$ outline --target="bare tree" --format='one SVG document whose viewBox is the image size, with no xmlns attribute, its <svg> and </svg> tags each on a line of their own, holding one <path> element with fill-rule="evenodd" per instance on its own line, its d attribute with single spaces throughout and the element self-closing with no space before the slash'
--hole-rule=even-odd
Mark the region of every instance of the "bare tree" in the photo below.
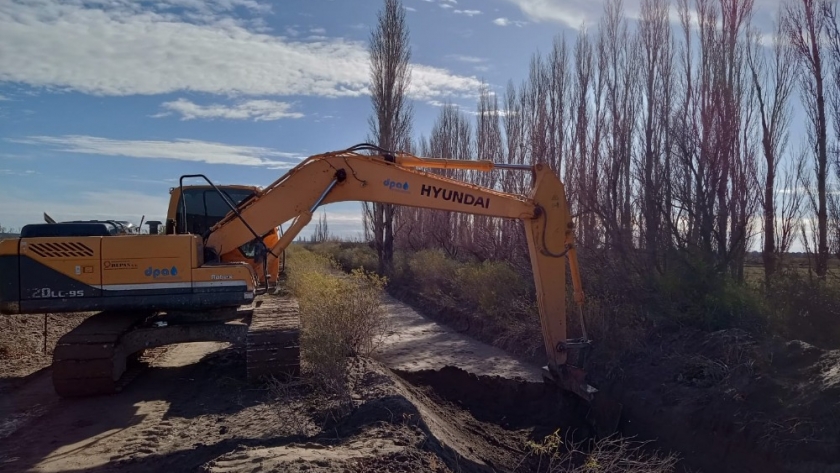
<svg viewBox="0 0 840 473">
<path fill-rule="evenodd" d="M 834 81 L 830 81 L 831 88 L 829 94 L 831 101 L 831 110 L 833 119 L 835 136 L 834 156 L 834 160 L 838 177 L 840 177 L 840 78 L 840 45 L 840 19 L 838 19 L 838 5 L 836 3 L 825 3 L 824 6 L 828 24 L 828 35 L 829 45 Z"/>
<path fill-rule="evenodd" d="M 776 233 L 775 237 L 777 258 L 777 267 L 783 263 L 782 259 L 789 250 L 796 237 L 796 230 L 800 225 L 801 221 L 803 194 L 797 187 L 800 182 L 800 178 L 805 172 L 806 150 L 797 154 L 795 160 L 790 162 L 785 172 L 779 192 L 780 195 L 775 229 Z"/>
<path fill-rule="evenodd" d="M 374 114 L 369 120 L 372 135 L 378 146 L 387 150 L 406 149 L 410 144 L 412 121 L 412 106 L 405 100 L 410 81 L 410 59 L 409 34 L 405 18 L 405 11 L 399 0 L 384 0 L 384 10 L 379 12 L 377 29 L 372 32 L 369 45 L 371 84 L 370 89 Z M 393 219 L 395 208 L 392 204 L 364 203 L 364 218 L 370 221 L 379 263 L 379 272 L 383 274 L 391 274 L 393 259 Z"/>
<path fill-rule="evenodd" d="M 454 104 L 446 103 L 442 108 L 432 128 L 429 140 L 429 151 L 432 156 L 447 159 L 471 159 L 471 149 L 472 133 L 470 124 L 465 115 Z M 438 248 L 442 248 L 451 256 L 456 256 L 459 250 L 464 247 L 467 232 L 465 230 L 466 214 L 435 210 L 424 211 L 424 219 L 432 223 L 428 228 L 429 236 Z M 467 174 L 462 170 L 435 170 L 434 172 L 452 178 L 463 180 L 467 180 Z"/>
<path fill-rule="evenodd" d="M 330 236 L 327 219 L 326 212 L 324 212 L 319 218 L 313 233 L 312 240 L 314 242 L 324 242 L 329 240 Z"/>
<path fill-rule="evenodd" d="M 632 147 L 637 113 L 639 108 L 637 43 L 631 40 L 626 19 L 621 15 L 622 0 L 609 0 L 606 5 L 598 43 L 599 59 L 599 76 L 603 77 L 605 92 L 604 123 L 604 159 L 602 165 L 601 195 L 599 213 L 606 232 L 608 247 L 620 252 L 623 257 L 628 257 L 632 245 L 631 182 Z"/>
<path fill-rule="evenodd" d="M 776 270 L 778 257 L 776 235 L 776 179 L 779 163 L 786 149 L 788 139 L 787 134 L 790 118 L 790 110 L 789 99 L 793 89 L 795 71 L 793 62 L 792 49 L 785 45 L 784 31 L 779 21 L 773 38 L 772 55 L 769 66 L 767 58 L 760 43 L 760 35 L 756 30 L 751 33 L 747 58 L 753 90 L 755 96 L 760 123 L 761 146 L 764 158 L 764 191 L 762 199 L 763 215 L 763 249 L 762 254 L 766 279 L 770 279 Z M 790 235 L 786 230 L 783 235 Z"/>
<path fill-rule="evenodd" d="M 641 176 L 642 223 L 641 236 L 650 266 L 656 266 L 661 230 L 661 219 L 660 202 L 664 197 L 666 138 L 670 114 L 670 98 L 672 51 L 670 28 L 668 21 L 668 0 L 643 0 L 639 28 L 639 38 L 641 45 L 641 75 L 645 105 L 642 113 Z"/>
<path fill-rule="evenodd" d="M 828 204 L 826 196 L 826 190 L 828 167 L 828 124 L 826 112 L 826 45 L 824 39 L 829 32 L 828 4 L 826 0 L 793 0 L 793 3 L 787 4 L 785 13 L 784 30 L 799 65 L 799 82 L 804 106 L 809 122 L 808 137 L 812 148 L 816 179 L 816 197 L 809 188 L 812 210 L 816 215 L 816 260 L 815 271 L 818 277 L 824 278 L 827 270 L 828 256 Z"/>
<path fill-rule="evenodd" d="M 489 86 L 483 85 L 480 91 L 479 101 L 477 107 L 475 139 L 476 158 L 485 159 L 495 162 L 502 162 L 504 155 L 500 119 L 500 114 L 497 96 L 490 94 Z M 481 259 L 503 257 L 503 242 L 498 231 L 500 219 L 476 216 L 472 218 L 475 223 L 471 233 L 474 239 L 473 253 Z M 498 188 L 498 173 L 476 173 L 472 183 L 490 188 Z"/>
<path fill-rule="evenodd" d="M 824 4 L 828 25 L 828 41 L 834 81 L 829 81 L 830 89 L 828 93 L 830 101 L 830 108 L 834 126 L 834 131 L 833 162 L 835 166 L 836 178 L 840 180 L 840 20 L 838 16 L 837 6 L 836 2 L 832 4 L 828 3 Z M 840 195 L 836 186 L 835 191 L 829 194 L 829 240 L 830 252 L 840 258 Z"/>
</svg>

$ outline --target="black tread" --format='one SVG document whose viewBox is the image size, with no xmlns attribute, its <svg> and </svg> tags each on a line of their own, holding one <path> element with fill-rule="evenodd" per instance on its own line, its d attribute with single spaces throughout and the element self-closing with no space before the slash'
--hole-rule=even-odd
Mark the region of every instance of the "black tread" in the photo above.
<svg viewBox="0 0 840 473">
<path fill-rule="evenodd" d="M 300 344 L 299 340 L 300 326 L 299 308 L 297 302 L 289 296 L 267 295 L 262 296 L 261 305 L 254 309 L 247 338 L 246 355 L 248 380 L 258 381 L 266 377 L 275 377 L 281 380 L 299 376 L 300 370 Z"/>
<path fill-rule="evenodd" d="M 123 387 L 128 376 L 125 375 L 127 361 L 124 356 L 116 350 L 116 345 L 122 335 L 150 315 L 146 313 L 105 311 L 94 314 L 77 327 L 60 338 L 53 353 L 52 374 L 54 390 L 62 397 L 71 397 L 103 395 L 116 393 Z"/>
</svg>

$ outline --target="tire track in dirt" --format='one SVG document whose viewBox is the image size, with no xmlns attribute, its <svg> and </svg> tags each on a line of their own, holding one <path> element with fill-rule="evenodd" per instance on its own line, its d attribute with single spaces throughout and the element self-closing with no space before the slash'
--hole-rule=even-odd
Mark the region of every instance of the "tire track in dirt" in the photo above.
<svg viewBox="0 0 840 473">
<path fill-rule="evenodd" d="M 158 349 L 149 369 L 128 385 L 124 391 L 116 395 L 77 399 L 59 399 L 52 389 L 49 373 L 27 385 L 20 394 L 30 390 L 46 401 L 39 415 L 4 440 L 0 449 L 8 454 L 1 466 L 0 470 L 48 472 L 55 471 L 94 471 L 131 463 L 150 455 L 157 455 L 175 445 L 172 441 L 174 434 L 186 427 L 190 420 L 171 418 L 173 407 L 187 404 L 197 393 L 182 382 L 183 376 L 202 371 L 197 363 L 203 358 L 224 348 L 224 344 L 214 343 L 181 344 Z"/>
</svg>

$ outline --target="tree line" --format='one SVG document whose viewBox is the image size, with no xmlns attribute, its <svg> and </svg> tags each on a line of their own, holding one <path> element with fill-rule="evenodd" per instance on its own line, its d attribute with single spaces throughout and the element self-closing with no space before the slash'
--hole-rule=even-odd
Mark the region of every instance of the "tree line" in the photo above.
<svg viewBox="0 0 840 473">
<path fill-rule="evenodd" d="M 840 254 L 840 70 L 840 33 L 836 4 L 829 0 L 786 0 L 775 13 L 772 31 L 756 27 L 754 0 L 642 0 L 638 20 L 628 20 L 621 0 L 608 0 L 597 29 L 581 29 L 573 39 L 557 34 L 549 51 L 533 53 L 526 79 L 517 85 L 510 80 L 501 94 L 484 85 L 473 112 L 445 103 L 428 134 L 413 139 L 411 104 L 405 98 L 411 77 L 409 39 L 404 10 L 398 0 L 386 0 L 370 39 L 372 115 L 370 121 L 371 137 L 380 147 L 451 159 L 487 159 L 501 163 L 549 165 L 564 181 L 582 255 L 601 258 L 617 268 L 664 274 L 673 263 L 690 261 L 742 280 L 748 248 L 760 246 L 766 279 L 772 277 L 797 239 L 809 254 L 816 277 L 825 278 L 831 256 Z M 394 247 L 410 250 L 441 248 L 454 258 L 464 254 L 481 259 L 505 260 L 527 267 L 527 248 L 520 222 L 415 208 L 364 204 L 364 229 L 379 255 L 380 272 L 387 273 L 393 264 Z M 528 192 L 530 178 L 527 173 L 455 171 L 438 172 L 475 184 L 514 193 Z M 794 116 L 804 133 L 791 134 Z"/>
</svg>

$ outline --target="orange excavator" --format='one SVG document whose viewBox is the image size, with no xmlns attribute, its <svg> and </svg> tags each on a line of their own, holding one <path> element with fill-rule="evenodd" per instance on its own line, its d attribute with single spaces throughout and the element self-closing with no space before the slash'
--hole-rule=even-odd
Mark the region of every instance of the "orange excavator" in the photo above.
<svg viewBox="0 0 840 473">
<path fill-rule="evenodd" d="M 164 235 L 112 234 L 96 223 L 38 224 L 24 226 L 19 238 L 0 241 L 0 312 L 8 314 L 93 311 L 97 312 L 60 340 L 54 352 L 53 379 L 56 390 L 63 397 L 118 392 L 132 354 L 156 346 L 195 341 L 226 341 L 246 344 L 249 376 L 280 372 L 297 373 L 299 358 L 298 337 L 299 321 L 290 308 L 278 306 L 263 297 L 268 288 L 252 265 L 245 261 L 224 261 L 221 256 L 250 243 L 260 258 L 281 254 L 310 220 L 321 205 L 345 201 L 376 202 L 520 220 L 525 225 L 547 363 L 544 369 L 544 379 L 592 403 L 599 430 L 612 431 L 617 425 L 620 406 L 608 400 L 587 382 L 583 368 L 572 361 L 584 359 L 591 345 L 580 309 L 581 338 L 567 338 L 566 265 L 568 261 L 578 310 L 584 298 L 576 255 L 574 233 L 563 184 L 549 166 L 504 164 L 483 160 L 454 160 L 421 157 L 362 144 L 347 149 L 311 156 L 250 198 L 234 204 L 202 174 L 181 177 L 205 179 L 230 211 L 203 233 L 167 231 Z M 529 172 L 532 177 L 532 187 L 527 195 L 507 193 L 453 179 L 422 169 L 459 169 L 483 172 Z M 269 249 L 263 237 L 289 221 L 290 226 Z"/>
<path fill-rule="evenodd" d="M 184 185 L 183 181 L 191 176 L 183 176 L 179 186 L 170 189 L 170 197 L 163 234 L 167 235 L 178 234 L 193 234 L 202 236 L 208 234 L 215 225 L 230 212 L 231 207 L 242 205 L 258 195 L 260 188 L 256 186 L 238 185 L 217 185 L 210 182 L 197 185 Z M 258 277 L 258 283 L 272 288 L 276 283 L 285 266 L 285 254 L 282 250 L 275 254 L 263 250 L 274 247 L 282 235 L 278 228 L 271 228 L 261 237 L 261 244 L 250 241 L 221 255 L 219 259 L 223 262 L 248 262 L 254 269 Z M 150 233 L 157 234 L 159 230 L 150 226 Z"/>
</svg>

